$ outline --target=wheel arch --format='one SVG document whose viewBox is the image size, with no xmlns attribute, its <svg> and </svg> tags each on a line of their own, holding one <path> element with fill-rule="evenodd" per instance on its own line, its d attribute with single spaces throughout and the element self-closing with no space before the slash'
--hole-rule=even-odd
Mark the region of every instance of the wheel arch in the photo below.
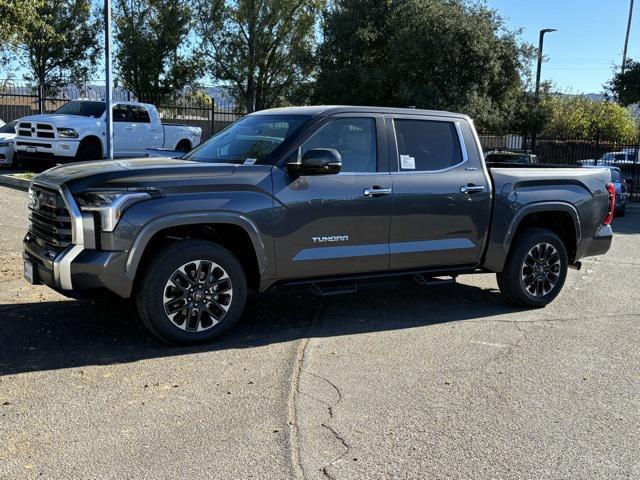
<svg viewBox="0 0 640 480">
<path fill-rule="evenodd" d="M 499 248 L 494 248 L 487 252 L 484 267 L 491 271 L 500 272 L 503 268 L 514 240 L 520 232 L 529 227 L 545 228 L 557 234 L 562 240 L 565 245 L 570 263 L 574 260 L 577 250 L 582 238 L 581 224 L 578 212 L 574 206 L 565 202 L 541 202 L 525 206 L 516 213 L 507 227 L 503 241 Z"/>
<path fill-rule="evenodd" d="M 130 250 L 125 267 L 127 276 L 131 279 L 134 290 L 136 280 L 155 250 L 170 241 L 174 241 L 181 238 L 196 238 L 210 240 L 230 250 L 240 261 L 245 271 L 250 288 L 260 289 L 261 280 L 266 277 L 271 266 L 268 262 L 265 247 L 260 233 L 254 223 L 245 216 L 223 212 L 216 213 L 197 213 L 173 215 L 154 220 L 146 225 L 138 234 Z"/>
<path fill-rule="evenodd" d="M 94 145 L 99 149 L 101 157 L 104 157 L 104 150 L 105 150 L 102 139 L 95 135 L 91 134 L 81 139 L 78 148 L 78 152 L 85 145 Z"/>
</svg>

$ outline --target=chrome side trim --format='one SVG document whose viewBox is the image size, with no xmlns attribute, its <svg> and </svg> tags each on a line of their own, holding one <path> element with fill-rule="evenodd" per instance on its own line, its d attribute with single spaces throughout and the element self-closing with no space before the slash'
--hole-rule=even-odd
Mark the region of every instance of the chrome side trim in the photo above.
<svg viewBox="0 0 640 480">
<path fill-rule="evenodd" d="M 84 223 L 93 225 L 93 218 L 89 215 L 85 213 L 85 219 L 77 206 L 69 189 L 65 185 L 59 186 L 59 191 L 68 210 L 72 219 L 72 245 L 57 256 L 53 263 L 54 269 L 54 277 L 56 285 L 63 290 L 70 290 L 73 288 L 71 276 L 71 263 L 84 249 Z"/>
</svg>

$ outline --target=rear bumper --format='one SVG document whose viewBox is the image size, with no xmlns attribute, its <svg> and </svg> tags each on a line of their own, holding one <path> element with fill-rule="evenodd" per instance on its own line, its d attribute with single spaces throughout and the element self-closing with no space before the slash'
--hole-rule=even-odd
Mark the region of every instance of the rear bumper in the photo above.
<svg viewBox="0 0 640 480">
<path fill-rule="evenodd" d="M 601 225 L 598 229 L 594 237 L 588 240 L 583 238 L 581 252 L 577 255 L 575 260 L 585 257 L 601 255 L 607 253 L 610 249 L 613 237 L 613 231 L 610 225 L 606 226 Z"/>
</svg>

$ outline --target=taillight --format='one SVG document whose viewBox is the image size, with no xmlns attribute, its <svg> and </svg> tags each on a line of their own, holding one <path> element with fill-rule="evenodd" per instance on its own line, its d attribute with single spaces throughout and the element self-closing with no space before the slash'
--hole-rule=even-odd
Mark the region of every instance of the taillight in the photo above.
<svg viewBox="0 0 640 480">
<path fill-rule="evenodd" d="M 604 226 L 608 226 L 611 222 L 613 218 L 614 214 L 615 206 L 615 187 L 613 183 L 609 183 L 605 186 L 608 192 L 609 202 L 608 208 L 608 212 L 602 223 Z"/>
</svg>

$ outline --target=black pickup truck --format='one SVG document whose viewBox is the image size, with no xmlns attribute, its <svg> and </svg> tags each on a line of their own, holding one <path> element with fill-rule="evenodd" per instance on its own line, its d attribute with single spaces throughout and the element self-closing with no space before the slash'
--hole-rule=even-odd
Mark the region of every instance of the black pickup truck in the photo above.
<svg viewBox="0 0 640 480">
<path fill-rule="evenodd" d="M 509 301 L 529 307 L 543 307 L 559 294 L 570 266 L 578 267 L 581 257 L 603 254 L 610 248 L 615 194 L 608 169 L 487 167 L 472 121 L 465 115 L 434 111 L 361 107 L 301 107 L 262 111 L 244 117 L 180 159 L 154 158 L 77 163 L 53 168 L 33 178 L 29 194 L 30 226 L 24 241 L 25 277 L 33 283 L 43 283 L 70 296 L 106 288 L 123 298 L 135 298 L 141 318 L 152 332 L 170 343 L 206 342 L 231 328 L 241 317 L 249 289 L 262 292 L 276 285 L 309 283 L 316 292 L 327 293 L 358 280 L 412 274 L 426 281 L 469 273 L 496 272 L 499 287 Z"/>
</svg>

